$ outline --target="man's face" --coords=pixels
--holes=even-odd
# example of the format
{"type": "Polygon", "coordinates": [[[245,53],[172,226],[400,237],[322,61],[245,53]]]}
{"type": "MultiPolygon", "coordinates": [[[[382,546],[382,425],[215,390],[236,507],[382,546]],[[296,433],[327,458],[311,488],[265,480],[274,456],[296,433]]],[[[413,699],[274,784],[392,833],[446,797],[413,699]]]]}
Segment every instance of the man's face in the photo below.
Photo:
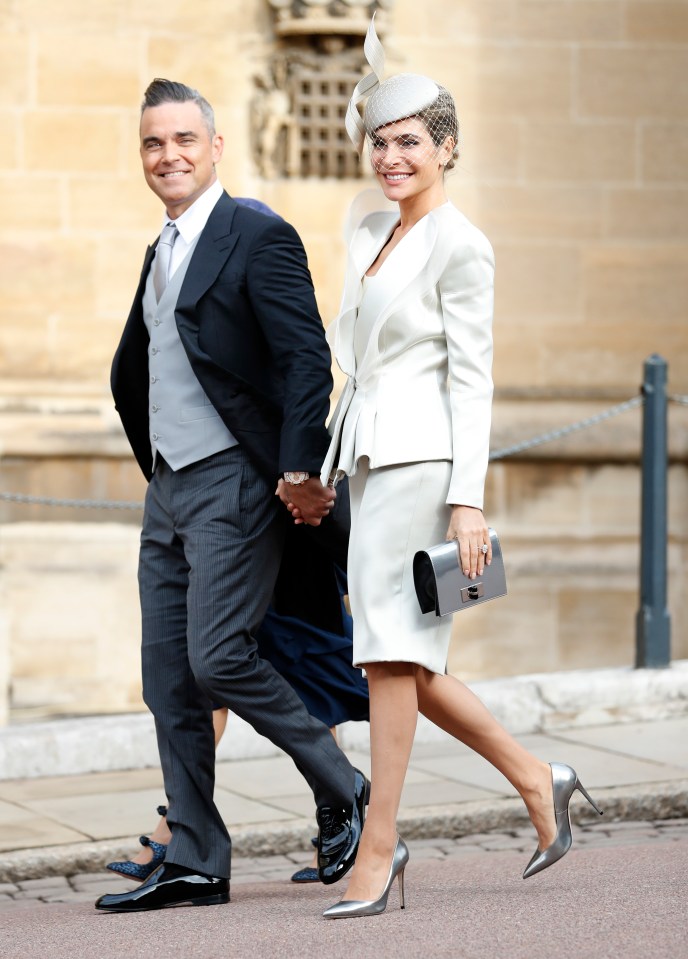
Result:
{"type": "Polygon", "coordinates": [[[145,178],[150,188],[163,202],[170,218],[178,218],[216,179],[214,164],[220,160],[223,150],[223,139],[220,135],[211,136],[198,106],[192,101],[181,103],[167,103],[144,109],[140,125],[140,150],[145,178]]]}

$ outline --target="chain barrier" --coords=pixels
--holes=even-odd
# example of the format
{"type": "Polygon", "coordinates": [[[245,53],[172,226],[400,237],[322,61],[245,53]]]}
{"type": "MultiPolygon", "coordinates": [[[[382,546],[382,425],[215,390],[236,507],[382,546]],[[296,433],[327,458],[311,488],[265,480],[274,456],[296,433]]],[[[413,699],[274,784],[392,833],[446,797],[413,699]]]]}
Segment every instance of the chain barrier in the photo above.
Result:
{"type": "MultiPolygon", "coordinates": [[[[596,425],[611,418],[643,405],[645,399],[641,394],[599,413],[568,425],[533,437],[516,444],[492,451],[488,459],[493,462],[534,448],[596,425]]],[[[65,499],[4,492],[0,492],[0,501],[31,505],[84,509],[111,510],[143,510],[143,502],[77,499],[65,499]]],[[[666,399],[670,402],[688,406],[688,395],[676,394],[668,394],[666,399]]]]}
{"type": "Polygon", "coordinates": [[[641,406],[644,402],[644,397],[639,395],[599,413],[568,425],[539,435],[514,445],[491,451],[489,458],[491,462],[528,450],[569,435],[573,433],[590,427],[627,411],[641,406]]]}
{"type": "Polygon", "coordinates": [[[107,510],[143,510],[143,502],[137,502],[77,499],[64,499],[5,492],[0,492],[0,501],[4,501],[30,505],[44,505],[54,507],[60,507],[107,510]]]}

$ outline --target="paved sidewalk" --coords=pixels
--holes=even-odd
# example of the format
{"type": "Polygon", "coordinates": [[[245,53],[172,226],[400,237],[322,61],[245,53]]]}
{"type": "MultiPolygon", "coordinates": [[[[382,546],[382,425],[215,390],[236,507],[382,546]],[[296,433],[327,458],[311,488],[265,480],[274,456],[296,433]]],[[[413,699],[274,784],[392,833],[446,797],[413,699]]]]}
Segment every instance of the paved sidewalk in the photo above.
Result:
{"type": "MultiPolygon", "coordinates": [[[[21,899],[51,898],[63,891],[91,898],[96,890],[88,876],[100,872],[110,887],[123,888],[120,878],[103,876],[104,862],[132,855],[138,834],[152,831],[156,820],[155,807],[164,800],[159,770],[141,769],[69,776],[0,781],[0,885],[0,902],[16,902],[21,899]]],[[[637,836],[655,842],[668,835],[680,836],[684,826],[676,822],[673,834],[667,821],[688,818],[688,715],[671,719],[580,727],[517,737],[542,759],[565,761],[575,767],[587,789],[606,811],[602,821],[580,797],[572,805],[572,816],[595,841],[614,842],[622,823],[642,822],[637,836]]],[[[487,762],[449,737],[433,743],[417,743],[413,752],[402,803],[400,830],[408,840],[433,840],[424,847],[430,856],[456,851],[516,848],[523,856],[534,843],[523,806],[508,783],[487,762]]],[[[287,757],[279,756],[218,763],[216,801],[233,834],[235,859],[233,880],[286,879],[297,865],[309,859],[309,838],[315,830],[312,800],[299,773],[287,757]]],[[[347,751],[353,763],[368,774],[369,758],[365,751],[347,751]]]]}

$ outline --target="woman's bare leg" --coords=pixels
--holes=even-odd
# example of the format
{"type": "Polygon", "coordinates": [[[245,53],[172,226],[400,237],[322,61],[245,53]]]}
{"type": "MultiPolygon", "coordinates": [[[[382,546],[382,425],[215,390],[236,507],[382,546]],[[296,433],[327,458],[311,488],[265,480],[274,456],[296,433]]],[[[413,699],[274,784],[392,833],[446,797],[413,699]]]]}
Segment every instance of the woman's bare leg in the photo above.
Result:
{"type": "Polygon", "coordinates": [[[226,729],[228,718],[228,709],[225,707],[221,707],[213,710],[212,715],[215,749],[218,746],[226,729]]]}
{"type": "Polygon", "coordinates": [[[438,675],[418,666],[417,675],[418,710],[434,723],[481,755],[501,772],[520,794],[525,803],[532,822],[538,834],[540,848],[545,849],[554,839],[556,830],[553,806],[552,779],[549,765],[537,759],[515,740],[497,721],[481,701],[461,681],[450,675],[438,675]]]}
{"type": "Polygon", "coordinates": [[[409,663],[369,663],[365,667],[369,685],[371,754],[371,797],[358,854],[344,900],[372,900],[379,898],[387,879],[397,837],[396,822],[401,795],[416,727],[418,710],[415,673],[417,666],[409,663]]]}

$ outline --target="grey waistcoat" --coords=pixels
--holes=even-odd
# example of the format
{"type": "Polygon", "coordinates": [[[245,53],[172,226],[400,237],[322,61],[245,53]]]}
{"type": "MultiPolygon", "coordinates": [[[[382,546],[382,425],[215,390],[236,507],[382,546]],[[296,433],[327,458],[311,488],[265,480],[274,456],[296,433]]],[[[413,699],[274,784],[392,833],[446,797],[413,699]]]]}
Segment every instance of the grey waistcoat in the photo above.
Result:
{"type": "Polygon", "coordinates": [[[174,313],[177,299],[195,246],[195,242],[171,278],[159,302],[157,303],[150,269],[142,302],[144,319],[150,338],[148,354],[149,376],[149,426],[154,468],[158,451],[175,471],[236,444],[237,440],[224,424],[202,388],[193,371],[179,336],[174,313]]]}

